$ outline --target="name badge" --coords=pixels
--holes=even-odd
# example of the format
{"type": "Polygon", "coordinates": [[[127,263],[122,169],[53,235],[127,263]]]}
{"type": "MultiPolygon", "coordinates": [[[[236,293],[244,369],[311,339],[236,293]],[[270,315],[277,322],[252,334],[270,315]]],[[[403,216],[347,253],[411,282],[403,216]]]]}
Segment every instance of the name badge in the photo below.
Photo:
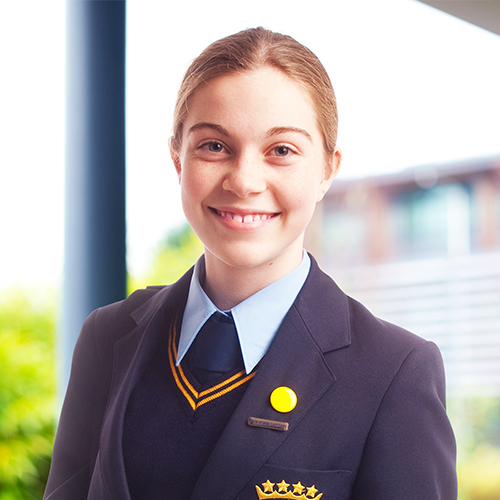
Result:
{"type": "Polygon", "coordinates": [[[271,429],[279,431],[288,431],[289,426],[289,422],[284,422],[276,421],[265,419],[253,417],[249,417],[248,421],[248,425],[256,427],[271,429]]]}

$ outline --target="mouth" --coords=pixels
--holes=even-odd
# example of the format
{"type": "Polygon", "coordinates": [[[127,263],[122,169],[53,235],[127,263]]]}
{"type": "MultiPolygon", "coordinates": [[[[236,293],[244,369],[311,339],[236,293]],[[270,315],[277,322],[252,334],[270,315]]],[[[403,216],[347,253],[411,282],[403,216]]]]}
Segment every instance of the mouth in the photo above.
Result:
{"type": "Polygon", "coordinates": [[[238,223],[247,224],[263,221],[276,217],[280,213],[263,213],[259,212],[251,213],[247,211],[245,212],[236,212],[224,211],[220,210],[210,207],[212,211],[221,217],[238,222],[238,223]]]}

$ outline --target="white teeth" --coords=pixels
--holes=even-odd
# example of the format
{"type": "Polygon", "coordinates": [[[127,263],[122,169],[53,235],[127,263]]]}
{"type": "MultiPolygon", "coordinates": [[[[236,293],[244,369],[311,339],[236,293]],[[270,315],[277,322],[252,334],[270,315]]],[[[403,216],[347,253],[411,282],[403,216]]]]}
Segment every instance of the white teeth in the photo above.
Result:
{"type": "Polygon", "coordinates": [[[220,211],[219,214],[222,217],[233,220],[240,223],[250,223],[255,222],[264,221],[272,217],[266,214],[247,214],[243,216],[238,214],[233,214],[228,212],[224,212],[220,211]]]}

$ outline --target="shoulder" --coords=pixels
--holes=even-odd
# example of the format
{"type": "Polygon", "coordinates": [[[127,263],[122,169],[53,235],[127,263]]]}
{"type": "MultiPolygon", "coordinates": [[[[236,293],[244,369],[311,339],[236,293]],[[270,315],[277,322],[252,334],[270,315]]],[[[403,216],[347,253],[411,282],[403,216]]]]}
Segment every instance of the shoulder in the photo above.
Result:
{"type": "Polygon", "coordinates": [[[439,408],[444,408],[445,400],[445,377],[444,366],[440,351],[436,345],[398,326],[376,317],[363,305],[347,295],[347,302],[350,343],[344,348],[325,353],[325,358],[337,378],[339,385],[348,387],[347,394],[354,394],[362,400],[371,400],[374,404],[374,408],[387,408],[390,416],[396,414],[403,401],[407,404],[411,401],[415,402],[415,410],[421,404],[425,406],[430,401],[439,408]]]}
{"type": "Polygon", "coordinates": [[[441,356],[439,350],[435,344],[402,327],[387,321],[378,317],[362,304],[351,297],[347,296],[349,326],[351,341],[351,348],[359,356],[363,356],[367,361],[372,360],[372,365],[375,363],[386,369],[396,369],[405,362],[410,355],[422,360],[427,359],[438,365],[442,364],[441,356]]]}
{"type": "Polygon", "coordinates": [[[130,296],[123,300],[112,303],[96,309],[90,313],[83,324],[75,349],[75,354],[82,350],[87,351],[92,350],[96,356],[100,359],[107,343],[115,337],[123,335],[136,325],[131,315],[134,311],[144,304],[157,293],[167,287],[161,286],[156,286],[136,290],[130,296]]]}
{"type": "Polygon", "coordinates": [[[137,324],[153,314],[162,307],[182,307],[187,297],[193,269],[192,267],[174,284],[159,286],[152,286],[134,291],[130,296],[123,300],[96,309],[88,316],[83,325],[77,345],[82,344],[86,346],[92,343],[97,350],[101,351],[132,329],[137,324]]]}
{"type": "Polygon", "coordinates": [[[358,373],[370,374],[383,384],[389,382],[405,364],[409,366],[426,366],[440,378],[443,372],[441,355],[436,345],[401,327],[379,318],[360,302],[345,294],[329,276],[319,269],[314,260],[309,278],[304,287],[304,293],[298,306],[302,317],[328,359],[335,363],[337,371],[352,372],[352,367],[356,367],[358,373]]]}
{"type": "Polygon", "coordinates": [[[349,313],[349,324],[353,341],[360,342],[366,342],[379,344],[384,348],[410,350],[426,342],[423,338],[409,331],[402,327],[389,322],[378,317],[362,304],[351,297],[346,295],[349,313]]]}
{"type": "Polygon", "coordinates": [[[125,299],[106,305],[95,310],[87,317],[86,322],[94,325],[105,326],[108,324],[119,315],[127,315],[133,312],[138,307],[158,292],[169,287],[168,286],[149,286],[143,289],[137,289],[125,299]]]}
{"type": "Polygon", "coordinates": [[[374,349],[385,349],[395,353],[399,351],[407,352],[425,341],[416,335],[400,327],[378,318],[361,303],[344,293],[331,277],[320,269],[315,260],[311,259],[312,263],[310,273],[296,303],[302,318],[324,352],[349,346],[370,351],[374,349]]]}

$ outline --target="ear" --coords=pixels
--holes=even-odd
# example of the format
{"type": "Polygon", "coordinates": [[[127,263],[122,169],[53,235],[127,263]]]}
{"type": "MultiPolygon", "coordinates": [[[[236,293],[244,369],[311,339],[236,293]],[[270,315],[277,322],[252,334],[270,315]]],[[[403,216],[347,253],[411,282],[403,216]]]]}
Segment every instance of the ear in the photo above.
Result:
{"type": "Polygon", "coordinates": [[[337,175],[340,169],[342,157],[341,149],[337,146],[325,166],[325,178],[321,181],[320,186],[318,193],[317,202],[321,201],[326,193],[330,187],[334,179],[337,175]]]}
{"type": "Polygon", "coordinates": [[[181,174],[181,163],[180,156],[176,148],[174,147],[173,142],[173,137],[170,137],[169,142],[170,155],[177,173],[180,182],[181,174]]]}

